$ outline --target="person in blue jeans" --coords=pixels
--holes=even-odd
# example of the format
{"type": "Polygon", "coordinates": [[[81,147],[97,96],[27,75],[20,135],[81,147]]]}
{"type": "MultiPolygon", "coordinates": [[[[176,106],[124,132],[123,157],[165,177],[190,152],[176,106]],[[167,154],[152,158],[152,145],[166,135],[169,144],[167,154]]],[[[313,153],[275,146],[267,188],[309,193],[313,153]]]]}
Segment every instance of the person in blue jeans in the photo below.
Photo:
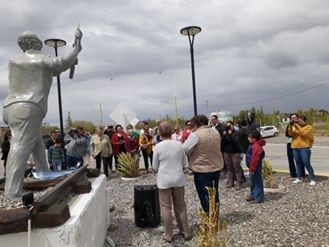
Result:
{"type": "Polygon", "coordinates": [[[262,147],[266,144],[265,140],[261,139],[261,133],[257,130],[255,130],[250,133],[248,138],[250,144],[246,154],[246,164],[249,169],[250,179],[250,190],[251,188],[250,195],[245,200],[255,203],[260,203],[264,202],[264,188],[262,174],[262,162],[265,156],[265,153],[262,147]]]}
{"type": "Polygon", "coordinates": [[[63,164],[65,163],[64,154],[64,149],[62,146],[62,139],[59,137],[57,137],[54,145],[49,147],[48,154],[48,160],[49,164],[53,167],[53,170],[58,171],[62,170],[63,164]]]}
{"type": "Polygon", "coordinates": [[[308,172],[310,184],[312,186],[316,185],[314,171],[310,161],[311,154],[311,150],[314,141],[313,128],[309,123],[308,125],[306,116],[300,116],[297,121],[290,122],[288,129],[288,133],[292,136],[292,141],[291,146],[293,150],[293,154],[296,162],[297,170],[297,177],[293,183],[293,184],[297,184],[302,182],[303,177],[303,170],[306,168],[308,172]]]}
{"type": "Polygon", "coordinates": [[[193,127],[193,131],[183,145],[183,149],[188,157],[189,163],[189,169],[193,171],[195,185],[201,204],[203,210],[208,213],[209,209],[208,192],[207,187],[214,187],[216,191],[216,202],[219,203],[219,194],[218,190],[219,182],[220,170],[222,170],[224,166],[223,156],[220,150],[221,138],[217,130],[208,125],[209,119],[203,115],[195,115],[190,121],[193,127]]]}

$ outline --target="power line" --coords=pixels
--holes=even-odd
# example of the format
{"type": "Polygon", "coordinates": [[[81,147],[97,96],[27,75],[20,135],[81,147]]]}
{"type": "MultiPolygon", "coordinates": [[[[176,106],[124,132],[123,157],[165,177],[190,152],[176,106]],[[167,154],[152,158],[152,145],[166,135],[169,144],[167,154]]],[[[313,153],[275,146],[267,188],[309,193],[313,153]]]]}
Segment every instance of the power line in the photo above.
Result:
{"type": "MultiPolygon", "coordinates": [[[[281,95],[273,97],[267,99],[251,101],[252,102],[247,102],[236,104],[232,104],[220,105],[222,104],[217,105],[213,105],[211,106],[227,107],[231,107],[247,105],[259,103],[262,103],[275,100],[293,95],[300,94],[311,90],[329,85],[329,81],[325,83],[319,84],[314,86],[296,91],[281,95]]],[[[209,107],[209,104],[208,105],[209,107]]]]}

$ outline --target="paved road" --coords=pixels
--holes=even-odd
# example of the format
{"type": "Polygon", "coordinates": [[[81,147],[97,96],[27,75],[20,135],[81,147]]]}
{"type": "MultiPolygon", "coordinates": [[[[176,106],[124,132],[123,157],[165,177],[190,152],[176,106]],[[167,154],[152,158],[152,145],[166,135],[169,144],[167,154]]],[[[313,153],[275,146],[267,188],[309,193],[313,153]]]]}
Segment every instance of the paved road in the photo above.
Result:
{"type": "MultiPolygon", "coordinates": [[[[264,148],[266,154],[265,159],[269,160],[273,168],[273,169],[282,170],[288,171],[288,164],[286,152],[286,144],[280,144],[268,143],[264,148]]],[[[329,176],[329,161],[328,157],[329,155],[329,146],[313,146],[312,151],[311,159],[311,163],[313,167],[316,174],[321,175],[325,175],[329,176]]]]}
{"type": "MultiPolygon", "coordinates": [[[[265,159],[269,160],[272,166],[275,170],[279,170],[288,171],[288,164],[286,152],[286,144],[283,144],[285,139],[275,138],[267,139],[267,143],[264,148],[266,153],[265,159]]],[[[329,158],[328,160],[329,152],[329,145],[326,145],[326,143],[321,143],[321,145],[317,145],[313,146],[312,150],[311,163],[315,171],[315,174],[329,176],[329,158]]],[[[0,178],[3,174],[3,160],[0,163],[0,178]]],[[[143,163],[143,158],[141,156],[140,163],[141,168],[145,167],[143,163]]],[[[95,166],[93,161],[91,165],[95,166]]]]}

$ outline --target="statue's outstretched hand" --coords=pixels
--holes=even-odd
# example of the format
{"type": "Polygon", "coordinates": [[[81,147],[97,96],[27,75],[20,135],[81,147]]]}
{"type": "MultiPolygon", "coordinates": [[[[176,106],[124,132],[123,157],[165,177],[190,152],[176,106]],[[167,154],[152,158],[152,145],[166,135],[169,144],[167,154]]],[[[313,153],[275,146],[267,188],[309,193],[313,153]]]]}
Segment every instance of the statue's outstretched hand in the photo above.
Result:
{"type": "Polygon", "coordinates": [[[75,37],[76,39],[81,40],[81,39],[83,35],[82,30],[81,32],[80,28],[77,28],[75,33],[75,37]]]}
{"type": "Polygon", "coordinates": [[[83,34],[79,27],[76,29],[75,36],[75,40],[74,45],[78,47],[79,51],[81,51],[82,50],[81,41],[83,34]]]}

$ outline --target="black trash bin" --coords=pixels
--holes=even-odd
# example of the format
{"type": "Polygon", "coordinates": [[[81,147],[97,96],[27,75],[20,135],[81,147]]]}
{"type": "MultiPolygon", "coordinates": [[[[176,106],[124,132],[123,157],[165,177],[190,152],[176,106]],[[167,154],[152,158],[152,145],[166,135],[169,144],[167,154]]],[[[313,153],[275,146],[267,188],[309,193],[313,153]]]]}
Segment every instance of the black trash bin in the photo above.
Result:
{"type": "Polygon", "coordinates": [[[134,204],[135,222],[136,226],[141,227],[157,227],[160,223],[160,210],[159,201],[158,190],[156,185],[140,185],[134,187],[134,204]]]}

